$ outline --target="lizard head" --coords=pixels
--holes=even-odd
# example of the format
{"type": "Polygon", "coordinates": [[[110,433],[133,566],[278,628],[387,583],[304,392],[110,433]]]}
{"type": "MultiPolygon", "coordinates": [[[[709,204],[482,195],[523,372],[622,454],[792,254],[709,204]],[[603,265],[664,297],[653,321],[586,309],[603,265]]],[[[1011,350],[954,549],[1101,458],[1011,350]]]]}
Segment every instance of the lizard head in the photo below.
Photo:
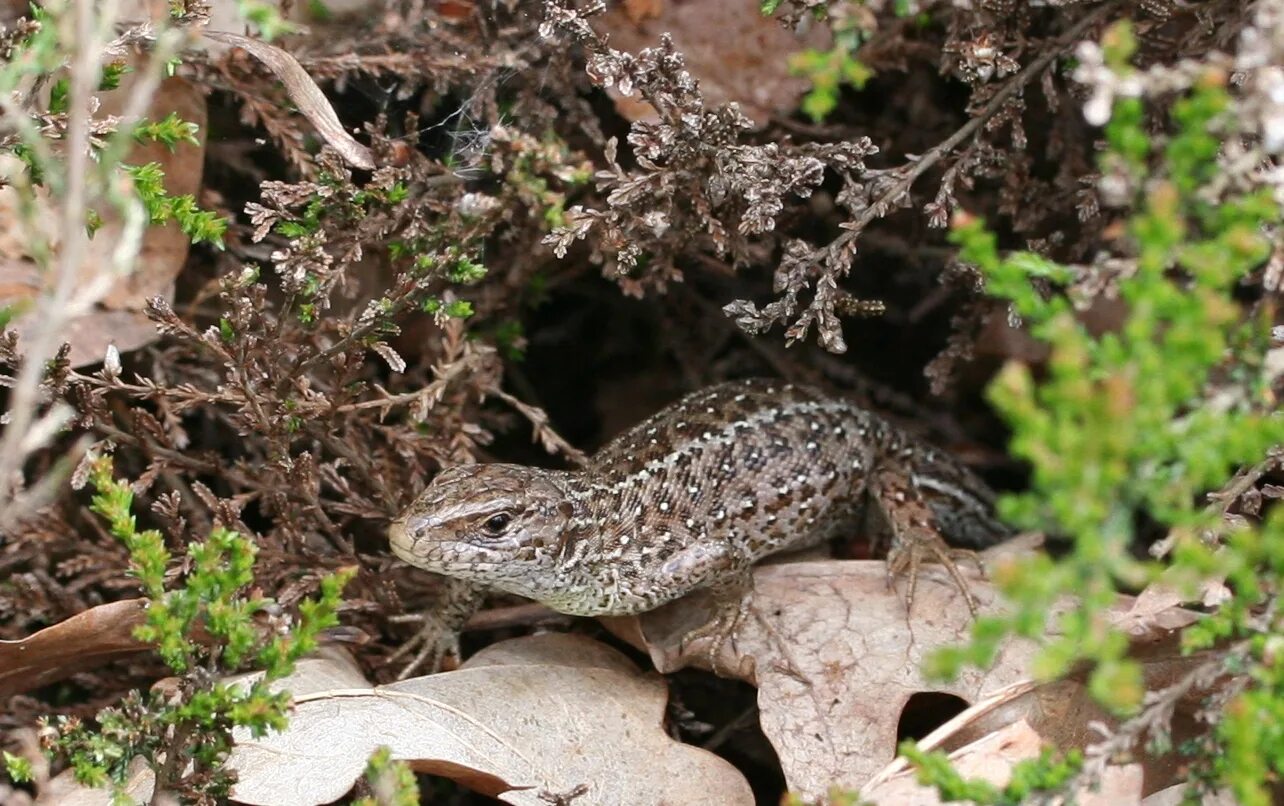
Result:
{"type": "Polygon", "coordinates": [[[572,529],[575,506],[566,484],[570,474],[509,464],[482,464],[452,467],[438,474],[424,491],[388,529],[393,553],[411,565],[455,578],[473,580],[513,593],[540,600],[547,594],[538,583],[555,584],[553,570],[560,542],[572,529]]]}

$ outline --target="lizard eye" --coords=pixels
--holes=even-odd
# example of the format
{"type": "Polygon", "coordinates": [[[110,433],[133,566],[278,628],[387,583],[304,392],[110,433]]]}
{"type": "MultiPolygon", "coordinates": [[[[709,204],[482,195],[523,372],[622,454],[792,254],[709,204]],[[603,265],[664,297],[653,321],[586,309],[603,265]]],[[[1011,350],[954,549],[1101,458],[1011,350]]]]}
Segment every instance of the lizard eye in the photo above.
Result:
{"type": "Polygon", "coordinates": [[[511,515],[506,512],[501,512],[491,516],[484,522],[483,527],[487,532],[493,535],[500,535],[510,523],[512,519],[511,515]]]}

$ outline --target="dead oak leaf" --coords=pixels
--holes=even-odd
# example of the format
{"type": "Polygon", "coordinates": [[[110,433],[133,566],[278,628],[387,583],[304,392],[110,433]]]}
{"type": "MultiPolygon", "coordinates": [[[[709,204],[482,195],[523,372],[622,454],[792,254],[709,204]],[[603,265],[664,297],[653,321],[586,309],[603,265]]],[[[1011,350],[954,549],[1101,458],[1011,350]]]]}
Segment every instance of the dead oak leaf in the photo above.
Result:
{"type": "MultiPolygon", "coordinates": [[[[745,680],[757,683],[762,729],[777,751],[790,789],[809,799],[822,798],[832,785],[857,789],[894,758],[901,715],[915,694],[946,693],[973,704],[1011,686],[1029,683],[1029,666],[1038,648],[1031,642],[1009,638],[990,670],[967,668],[954,683],[928,681],[920,671],[926,658],[937,649],[967,642],[973,617],[951,577],[939,566],[922,568],[911,617],[907,615],[900,591],[888,588],[885,562],[827,560],[762,566],[756,570],[749,615],[742,619],[734,638],[722,644],[719,669],[740,669],[745,680]]],[[[658,668],[665,672],[689,664],[708,666],[709,639],[701,638],[684,647],[681,638],[708,617],[708,595],[689,597],[636,619],[608,621],[607,626],[650,653],[658,668]]],[[[1115,616],[1125,623],[1135,648],[1159,648],[1198,615],[1168,608],[1142,617],[1123,596],[1115,616]]],[[[968,581],[983,610],[1002,607],[997,591],[977,575],[968,581]]],[[[1073,604],[1067,599],[1048,614],[1049,624],[1073,604]]],[[[1154,657],[1146,671],[1160,673],[1168,661],[1154,657]]],[[[990,565],[1013,548],[1006,546],[987,555],[990,565]]]]}
{"type": "MultiPolygon", "coordinates": [[[[960,644],[967,636],[972,614],[945,571],[930,566],[921,570],[911,619],[907,619],[904,601],[898,592],[888,588],[885,562],[824,560],[763,566],[755,571],[751,613],[742,620],[733,641],[724,642],[719,665],[725,669],[743,669],[746,677],[757,680],[761,728],[778,753],[789,789],[809,801],[822,799],[831,786],[856,789],[894,758],[900,715],[912,696],[924,692],[946,692],[971,703],[990,691],[1025,679],[1030,647],[1009,644],[991,671],[968,670],[953,684],[928,682],[919,671],[928,654],[937,647],[960,644]]],[[[641,626],[654,660],[663,669],[705,659],[707,639],[696,640],[675,656],[682,636],[693,626],[689,619],[694,603],[680,603],[643,616],[641,626]]],[[[993,606],[998,594],[978,578],[971,587],[982,608],[993,606]]]]}
{"type": "Polygon", "coordinates": [[[240,734],[228,765],[239,774],[233,797],[242,803],[282,805],[328,803],[350,790],[375,748],[384,745],[418,771],[444,776],[511,804],[547,804],[547,796],[583,790],[586,804],[741,804],[753,801],[748,784],[734,767],[709,752],[673,741],[663,729],[667,689],[659,676],[641,673],[618,652],[579,636],[546,634],[503,642],[485,649],[458,670],[375,687],[332,658],[304,663],[309,679],[282,681],[295,697],[288,730],[256,740],[240,734]]]}
{"type": "MultiPolygon", "coordinates": [[[[984,778],[999,787],[1009,783],[1016,762],[1037,757],[1043,748],[1081,749],[1086,757],[1100,756],[1099,744],[1123,726],[1091,698],[1081,672],[1067,678],[1046,682],[1024,681],[994,693],[948,721],[919,742],[921,749],[947,751],[967,776],[984,778]]],[[[1229,683],[1232,677],[1209,669],[1221,669],[1219,649],[1191,655],[1182,651],[1180,631],[1169,626],[1198,614],[1174,608],[1156,615],[1144,629],[1134,632],[1130,655],[1142,665],[1145,689],[1152,692],[1176,691],[1170,716],[1156,721],[1168,731],[1163,746],[1179,747],[1203,734],[1200,713],[1212,688],[1229,683]],[[1206,685],[1187,685],[1193,680],[1203,679],[1206,685]]],[[[1083,782],[1075,802],[1086,804],[1134,804],[1147,802],[1155,795],[1188,780],[1187,759],[1177,752],[1160,752],[1142,738],[1129,749],[1127,768],[1107,766],[1096,790],[1092,781],[1083,782]]],[[[935,794],[911,782],[912,772],[904,759],[896,759],[864,785],[861,795],[877,803],[938,803],[935,794]]],[[[1136,618],[1135,600],[1124,596],[1111,616],[1120,623],[1136,618]]]]}

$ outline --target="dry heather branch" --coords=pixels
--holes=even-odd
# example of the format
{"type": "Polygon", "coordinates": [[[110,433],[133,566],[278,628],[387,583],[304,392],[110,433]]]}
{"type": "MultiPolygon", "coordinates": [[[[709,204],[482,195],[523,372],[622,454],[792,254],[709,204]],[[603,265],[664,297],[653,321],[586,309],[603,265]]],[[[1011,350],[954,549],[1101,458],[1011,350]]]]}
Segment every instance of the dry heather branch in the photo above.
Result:
{"type": "MultiPolygon", "coordinates": [[[[1026,86],[1072,48],[1092,29],[1106,20],[1118,7],[1118,3],[1105,3],[1086,15],[1067,30],[1054,45],[1006,81],[976,114],[945,140],[901,167],[885,171],[868,187],[878,195],[866,203],[854,219],[839,225],[845,232],[824,246],[806,252],[800,241],[789,246],[776,272],[776,287],[789,290],[787,296],[761,309],[742,299],[723,307],[748,332],[762,332],[774,324],[785,323],[795,315],[797,294],[814,275],[815,297],[785,334],[790,342],[805,338],[812,322],[818,325],[820,344],[832,352],[841,353],[847,350],[836,315],[870,312],[851,305],[838,289],[838,279],[849,273],[858,240],[870,224],[909,202],[910,190],[917,179],[971,138],[976,138],[1026,86]]],[[[934,225],[943,226],[946,216],[935,213],[933,207],[942,207],[938,199],[925,207],[934,225]]],[[[953,182],[953,174],[961,163],[957,163],[947,170],[946,183],[953,182]]]]}
{"type": "Polygon", "coordinates": [[[1058,43],[1011,78],[996,92],[980,111],[944,141],[892,172],[902,176],[882,193],[856,218],[841,225],[846,232],[825,246],[817,249],[804,259],[804,265],[836,265],[835,260],[875,220],[885,216],[899,205],[919,177],[967,140],[973,137],[1037,76],[1079,42],[1088,31],[1105,20],[1117,7],[1118,3],[1108,3],[1086,15],[1059,38],[1058,43]]]}

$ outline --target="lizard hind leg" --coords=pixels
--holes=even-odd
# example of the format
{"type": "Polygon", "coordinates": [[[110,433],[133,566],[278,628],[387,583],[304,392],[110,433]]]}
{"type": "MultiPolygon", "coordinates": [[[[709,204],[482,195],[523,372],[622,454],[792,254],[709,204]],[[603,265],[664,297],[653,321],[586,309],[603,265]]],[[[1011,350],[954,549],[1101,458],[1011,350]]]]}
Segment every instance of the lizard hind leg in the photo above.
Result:
{"type": "Polygon", "coordinates": [[[911,611],[920,566],[924,560],[935,562],[943,566],[950,575],[974,617],[978,612],[978,604],[969,584],[962,574],[958,561],[965,560],[975,564],[984,574],[984,567],[975,551],[950,547],[935,531],[913,528],[894,534],[892,544],[887,557],[888,584],[893,586],[895,578],[906,576],[906,608],[911,611]]]}
{"type": "Polygon", "coordinates": [[[965,560],[975,564],[984,574],[984,567],[975,551],[951,547],[942,536],[932,509],[915,485],[906,469],[890,463],[874,473],[870,481],[871,503],[878,509],[890,531],[891,543],[887,558],[888,584],[893,585],[896,578],[904,575],[906,579],[905,599],[907,611],[912,610],[920,565],[926,560],[940,564],[950,575],[973,615],[978,613],[978,605],[974,593],[959,567],[958,560],[965,560]]]}
{"type": "Polygon", "coordinates": [[[710,587],[715,609],[712,619],[684,634],[679,643],[680,652],[695,641],[708,638],[710,642],[706,655],[712,670],[717,675],[731,677],[744,677],[743,663],[738,663],[738,668],[731,668],[723,665],[723,651],[729,641],[734,655],[736,650],[735,639],[744,619],[751,609],[750,598],[752,591],[752,578],[748,568],[733,578],[710,587]]]}

